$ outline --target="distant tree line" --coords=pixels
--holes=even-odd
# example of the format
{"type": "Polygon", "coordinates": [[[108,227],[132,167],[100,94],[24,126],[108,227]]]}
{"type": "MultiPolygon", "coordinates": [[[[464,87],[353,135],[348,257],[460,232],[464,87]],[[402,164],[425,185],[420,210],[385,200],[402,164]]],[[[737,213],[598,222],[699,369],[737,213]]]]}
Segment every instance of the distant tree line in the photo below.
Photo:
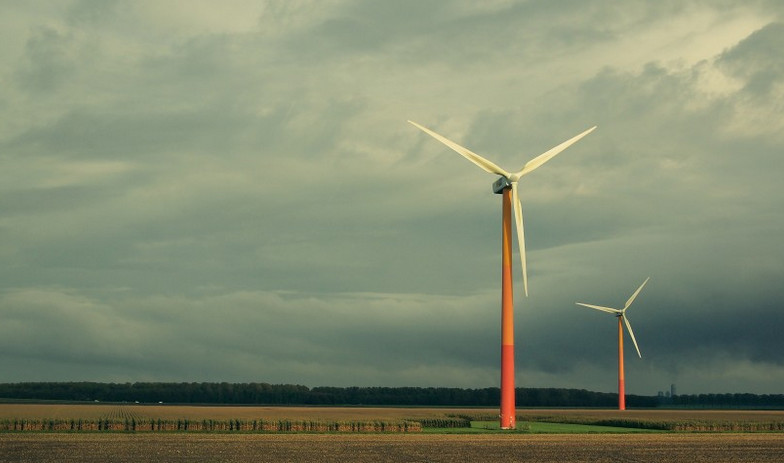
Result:
{"type": "MultiPolygon", "coordinates": [[[[300,385],[257,383],[174,383],[152,382],[121,383],[73,382],[27,382],[23,383],[0,383],[0,399],[30,400],[79,401],[206,404],[291,405],[365,405],[388,406],[475,406],[496,407],[500,400],[500,388],[485,388],[473,389],[430,387],[308,387],[300,385]]],[[[655,396],[627,395],[626,403],[630,407],[684,406],[689,407],[784,407],[784,395],[724,394],[701,394],[668,397],[666,402],[655,396]]],[[[617,405],[617,394],[588,391],[580,389],[546,388],[517,388],[516,401],[518,407],[595,407],[612,408],[617,405]]]]}

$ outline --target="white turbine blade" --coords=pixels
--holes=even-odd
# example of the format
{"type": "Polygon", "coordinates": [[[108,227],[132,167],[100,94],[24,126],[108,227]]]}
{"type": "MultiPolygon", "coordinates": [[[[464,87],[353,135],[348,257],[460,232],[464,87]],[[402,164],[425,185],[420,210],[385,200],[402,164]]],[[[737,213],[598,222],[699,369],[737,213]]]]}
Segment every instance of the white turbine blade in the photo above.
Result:
{"type": "Polygon", "coordinates": [[[641,358],[641,354],[638,346],[632,329],[630,324],[628,320],[624,315],[623,317],[624,321],[636,349],[639,357],[641,358]]]}
{"type": "Polygon", "coordinates": [[[596,129],[596,125],[578,135],[554,147],[525,164],[523,168],[517,173],[518,177],[526,174],[541,166],[553,157],[596,129]]]}
{"type": "Polygon", "coordinates": [[[492,162],[452,141],[411,120],[407,121],[460,154],[487,172],[500,175],[505,177],[509,177],[510,173],[506,171],[492,162]]]}
{"type": "Polygon", "coordinates": [[[621,312],[620,310],[601,306],[577,302],[576,304],[579,305],[590,308],[617,315],[617,314],[621,312]]]}
{"type": "Polygon", "coordinates": [[[624,311],[628,308],[638,295],[650,278],[649,276],[631,296],[627,301],[624,307],[624,311]]]}
{"type": "Polygon", "coordinates": [[[517,182],[512,182],[512,205],[513,205],[519,250],[521,261],[521,267],[522,271],[525,295],[528,296],[528,287],[527,270],[525,248],[525,243],[522,212],[518,191],[518,186],[517,182]]]}

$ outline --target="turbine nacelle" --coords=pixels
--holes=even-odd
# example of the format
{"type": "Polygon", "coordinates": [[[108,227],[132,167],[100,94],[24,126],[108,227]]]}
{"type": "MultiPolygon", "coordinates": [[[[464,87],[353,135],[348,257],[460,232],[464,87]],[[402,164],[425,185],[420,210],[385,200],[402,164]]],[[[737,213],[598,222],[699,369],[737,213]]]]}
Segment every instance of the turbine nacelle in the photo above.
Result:
{"type": "Polygon", "coordinates": [[[511,187],[512,183],[505,177],[501,177],[493,183],[492,187],[495,194],[502,194],[504,190],[511,187]]]}

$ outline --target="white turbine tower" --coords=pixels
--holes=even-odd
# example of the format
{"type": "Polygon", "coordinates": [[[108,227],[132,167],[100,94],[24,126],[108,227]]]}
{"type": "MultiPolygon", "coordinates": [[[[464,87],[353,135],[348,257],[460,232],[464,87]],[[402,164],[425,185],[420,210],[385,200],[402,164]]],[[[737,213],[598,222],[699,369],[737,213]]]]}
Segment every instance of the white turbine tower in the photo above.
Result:
{"type": "Polygon", "coordinates": [[[514,344],[513,317],[511,208],[514,212],[525,292],[528,296],[527,274],[522,215],[518,191],[518,182],[521,177],[534,170],[596,128],[593,127],[542,154],[525,164],[522,169],[516,172],[508,172],[490,161],[434,132],[414,122],[408,121],[412,124],[451,148],[487,172],[502,176],[493,185],[494,192],[503,195],[502,208],[502,293],[501,338],[501,386],[500,425],[502,429],[515,429],[514,344]]]}
{"type": "Polygon", "coordinates": [[[649,276],[630,297],[626,302],[623,309],[618,309],[578,302],[576,304],[597,310],[613,314],[618,318],[618,376],[619,398],[619,410],[625,410],[625,385],[624,370],[623,347],[623,325],[625,325],[633,342],[639,357],[641,358],[641,354],[632,329],[631,325],[626,316],[626,311],[641,291],[650,278],[649,276]]]}
{"type": "Polygon", "coordinates": [[[518,191],[518,182],[520,178],[541,166],[556,155],[596,129],[595,126],[556,146],[526,163],[518,172],[508,172],[494,163],[421,125],[411,120],[407,121],[449,147],[488,173],[496,174],[502,177],[493,184],[494,192],[500,193],[505,189],[511,187],[512,197],[512,203],[514,211],[525,296],[528,296],[528,284],[522,211],[518,191]]]}

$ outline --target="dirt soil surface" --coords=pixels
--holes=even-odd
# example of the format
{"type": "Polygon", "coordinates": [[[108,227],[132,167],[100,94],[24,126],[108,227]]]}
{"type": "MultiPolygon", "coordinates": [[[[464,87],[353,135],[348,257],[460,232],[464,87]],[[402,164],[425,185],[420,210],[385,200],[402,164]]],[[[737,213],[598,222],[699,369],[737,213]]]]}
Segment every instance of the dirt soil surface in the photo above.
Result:
{"type": "Polygon", "coordinates": [[[779,463],[784,461],[784,436],[780,434],[723,434],[563,435],[416,435],[254,434],[118,434],[9,433],[0,435],[0,462],[60,462],[64,461],[97,462],[132,462],[147,461],[170,462],[295,462],[310,461],[343,463],[352,462],[472,462],[488,461],[557,463],[580,462],[654,462],[659,463],[732,462],[779,463]]]}

